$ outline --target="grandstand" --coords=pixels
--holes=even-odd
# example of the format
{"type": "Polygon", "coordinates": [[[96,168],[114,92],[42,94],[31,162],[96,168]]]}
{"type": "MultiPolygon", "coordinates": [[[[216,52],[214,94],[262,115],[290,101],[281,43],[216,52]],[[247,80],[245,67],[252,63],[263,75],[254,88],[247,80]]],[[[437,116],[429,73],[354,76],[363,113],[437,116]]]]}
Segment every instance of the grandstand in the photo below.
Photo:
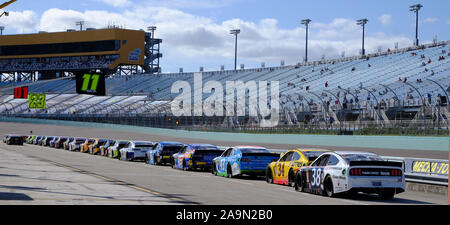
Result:
{"type": "Polygon", "coordinates": [[[41,32],[34,34],[8,35],[0,36],[0,74],[3,74],[1,81],[30,81],[54,79],[58,77],[70,76],[79,71],[100,71],[106,74],[134,74],[140,68],[147,73],[154,73],[159,71],[159,58],[163,56],[159,51],[159,46],[162,40],[152,38],[151,34],[143,31],[129,30],[112,27],[105,29],[89,29],[80,31],[70,30],[66,32],[57,32],[53,33],[41,32]]]}
{"type": "MultiPolygon", "coordinates": [[[[448,97],[450,90],[450,41],[400,49],[363,56],[301,63],[289,66],[267,68],[245,69],[233,71],[221,71],[203,72],[203,83],[210,81],[218,81],[224,85],[226,81],[279,81],[281,108],[279,126],[298,127],[307,125],[325,129],[342,127],[351,124],[361,127],[375,124],[378,128],[402,124],[409,121],[424,122],[435,128],[448,129],[449,108],[448,97]]],[[[192,117],[174,118],[170,110],[170,103],[178,94],[171,94],[171,85],[177,81],[188,81],[193,87],[194,73],[156,74],[141,73],[131,76],[113,76],[106,79],[107,96],[98,97],[75,94],[75,80],[65,79],[36,83],[29,88],[31,93],[47,93],[47,110],[29,110],[26,100],[13,99],[11,87],[0,89],[0,113],[15,116],[83,120],[140,125],[165,127],[178,126],[245,127],[257,127],[261,117],[192,117]]],[[[27,85],[30,81],[15,82],[14,85],[27,85]]],[[[206,100],[211,94],[203,94],[202,98],[206,100]]]]}

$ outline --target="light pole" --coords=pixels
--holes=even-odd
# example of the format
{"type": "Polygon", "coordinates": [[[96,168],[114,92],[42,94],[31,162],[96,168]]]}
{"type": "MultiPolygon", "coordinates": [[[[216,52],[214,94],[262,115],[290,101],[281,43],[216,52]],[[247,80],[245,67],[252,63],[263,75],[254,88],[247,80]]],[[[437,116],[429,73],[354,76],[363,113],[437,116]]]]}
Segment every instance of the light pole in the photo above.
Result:
{"type": "Polygon", "coordinates": [[[235,30],[231,30],[230,33],[230,34],[235,35],[235,61],[234,70],[238,69],[237,68],[237,37],[240,32],[240,30],[238,29],[233,29],[235,30]]]}
{"type": "Polygon", "coordinates": [[[155,34],[154,36],[155,30],[158,28],[155,26],[150,26],[146,29],[152,33],[152,39],[154,39],[154,38],[155,34]]]}
{"type": "Polygon", "coordinates": [[[418,22],[419,18],[418,14],[419,10],[423,7],[421,4],[418,4],[410,6],[410,11],[415,12],[416,14],[416,33],[415,46],[419,46],[418,31],[418,22]]]}
{"type": "Polygon", "coordinates": [[[361,53],[364,57],[365,53],[365,41],[364,43],[365,39],[365,24],[367,24],[368,20],[369,19],[359,19],[361,20],[357,20],[357,25],[361,25],[363,27],[362,38],[362,51],[361,53]]]}
{"type": "Polygon", "coordinates": [[[83,29],[83,25],[85,24],[85,21],[77,21],[76,24],[78,26],[80,26],[80,31],[84,30],[83,29]]]}
{"type": "Polygon", "coordinates": [[[308,62],[308,37],[309,27],[309,23],[312,21],[309,19],[305,19],[301,21],[301,25],[302,24],[306,26],[306,39],[305,54],[305,62],[308,62]]]}

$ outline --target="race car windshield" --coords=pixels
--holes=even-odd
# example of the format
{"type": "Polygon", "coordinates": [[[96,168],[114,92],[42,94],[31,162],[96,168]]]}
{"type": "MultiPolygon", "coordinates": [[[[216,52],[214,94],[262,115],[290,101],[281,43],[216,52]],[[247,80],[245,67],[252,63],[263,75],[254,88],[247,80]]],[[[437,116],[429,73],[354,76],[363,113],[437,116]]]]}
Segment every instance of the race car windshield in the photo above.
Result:
{"type": "Polygon", "coordinates": [[[136,144],[135,147],[146,148],[150,148],[154,146],[150,144],[138,144],[140,145],[136,144]]]}
{"type": "Polygon", "coordinates": [[[341,155],[348,163],[354,161],[384,161],[382,158],[377,155],[371,154],[344,154],[346,155],[341,155]]]}
{"type": "Polygon", "coordinates": [[[255,149],[246,148],[242,149],[238,149],[243,153],[271,153],[266,149],[255,149]]]}
{"type": "Polygon", "coordinates": [[[309,151],[307,152],[303,152],[303,153],[308,159],[308,161],[314,161],[316,159],[325,152],[317,151],[309,151]]]}
{"type": "Polygon", "coordinates": [[[163,151],[177,151],[182,150],[180,149],[184,147],[182,146],[165,146],[167,147],[163,147],[163,151]]]}
{"type": "Polygon", "coordinates": [[[194,149],[196,150],[204,151],[219,150],[219,148],[210,146],[199,146],[194,149]]]}

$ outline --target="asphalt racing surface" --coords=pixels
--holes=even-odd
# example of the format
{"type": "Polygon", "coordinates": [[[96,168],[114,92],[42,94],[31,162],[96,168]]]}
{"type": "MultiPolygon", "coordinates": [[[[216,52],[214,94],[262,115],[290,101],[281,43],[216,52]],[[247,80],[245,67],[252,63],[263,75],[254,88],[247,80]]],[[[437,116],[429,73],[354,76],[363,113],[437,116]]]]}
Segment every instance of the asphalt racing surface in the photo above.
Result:
{"type": "MultiPolygon", "coordinates": [[[[297,192],[291,187],[268,184],[261,178],[244,178],[231,179],[213,176],[210,172],[199,172],[195,171],[187,172],[163,166],[152,166],[142,163],[121,161],[104,157],[32,145],[16,146],[7,146],[1,142],[0,147],[1,162],[0,167],[0,204],[136,204],[168,204],[243,205],[369,205],[400,204],[447,204],[447,196],[408,191],[397,195],[391,201],[380,200],[376,195],[361,195],[350,198],[331,198],[297,192]],[[14,201],[2,199],[5,193],[13,193],[19,195],[23,194],[25,199],[14,201]],[[40,201],[38,197],[33,197],[36,193],[40,195],[45,195],[40,201]]],[[[151,137],[144,134],[77,127],[70,127],[6,123],[0,123],[0,135],[11,133],[27,134],[33,129],[33,134],[71,136],[96,137],[158,141],[162,139],[168,141],[183,141],[168,139],[164,137],[151,137]]],[[[185,139],[184,143],[195,143],[195,140],[185,139]]]]}

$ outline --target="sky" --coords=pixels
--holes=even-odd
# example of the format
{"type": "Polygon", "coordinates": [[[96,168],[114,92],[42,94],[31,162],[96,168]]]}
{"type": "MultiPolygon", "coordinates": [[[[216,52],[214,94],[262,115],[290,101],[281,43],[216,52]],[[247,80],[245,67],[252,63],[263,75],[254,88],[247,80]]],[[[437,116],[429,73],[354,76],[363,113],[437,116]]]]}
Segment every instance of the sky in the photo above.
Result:
{"type": "Polygon", "coordinates": [[[197,72],[201,66],[207,71],[219,70],[222,64],[227,69],[234,68],[234,36],[229,33],[231,29],[241,29],[238,39],[238,64],[244,64],[246,68],[258,68],[264,61],[266,66],[279,66],[281,61],[285,61],[286,65],[292,65],[304,60],[306,27],[299,22],[307,18],[312,20],[309,27],[309,60],[316,60],[358,55],[361,48],[362,28],[355,23],[357,19],[367,18],[369,22],[366,26],[366,53],[372,53],[389,48],[394,49],[395,43],[401,48],[411,46],[415,38],[415,14],[409,11],[409,6],[420,3],[424,6],[419,13],[419,39],[421,43],[430,43],[435,35],[438,41],[450,40],[450,1],[446,0],[317,0],[141,0],[80,0],[76,1],[58,0],[19,0],[2,10],[10,12],[10,16],[0,18],[0,25],[5,27],[4,34],[35,33],[39,31],[55,32],[78,28],[74,22],[82,20],[86,22],[85,27],[104,28],[111,24],[130,29],[145,29],[149,26],[157,26],[156,37],[164,39],[161,48],[163,55],[161,62],[162,72],[178,72],[179,68],[183,68],[185,72],[197,72]]]}

